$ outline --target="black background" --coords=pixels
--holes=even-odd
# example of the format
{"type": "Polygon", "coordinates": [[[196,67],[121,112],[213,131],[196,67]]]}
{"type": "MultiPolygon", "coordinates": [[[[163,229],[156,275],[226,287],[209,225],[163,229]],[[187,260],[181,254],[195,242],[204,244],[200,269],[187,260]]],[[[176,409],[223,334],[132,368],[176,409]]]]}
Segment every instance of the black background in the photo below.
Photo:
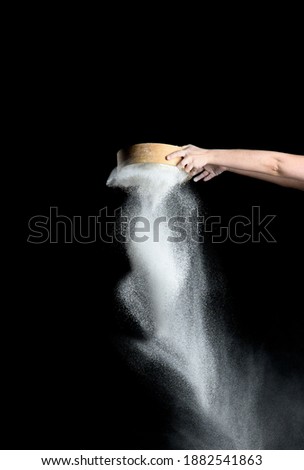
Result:
{"type": "MultiPolygon", "coordinates": [[[[123,322],[116,308],[113,290],[128,267],[122,248],[98,242],[90,245],[70,244],[28,244],[28,218],[38,214],[48,215],[50,206],[58,206],[60,213],[67,215],[96,215],[101,208],[107,206],[112,210],[120,205],[124,197],[119,191],[106,188],[105,182],[116,161],[116,152],[124,145],[142,142],[161,142],[179,145],[192,144],[208,148],[258,148],[304,154],[302,113],[304,101],[297,63],[289,54],[282,56],[280,46],[275,57],[275,47],[270,45],[266,60],[262,62],[254,40],[244,52],[223,47],[210,53],[206,43],[192,58],[190,48],[184,50],[171,40],[161,56],[156,54],[153,38],[146,33],[147,44],[135,59],[132,54],[138,47],[139,30],[132,41],[125,42],[124,30],[117,46],[100,39],[98,28],[84,33],[78,26],[79,39],[64,25],[48,28],[45,33],[43,25],[28,33],[29,43],[21,48],[20,138],[24,157],[19,167],[23,185],[18,207],[22,206],[21,256],[17,259],[19,287],[11,293],[13,308],[8,317],[10,326],[7,330],[8,378],[5,383],[7,410],[3,448],[82,448],[135,449],[164,448],[168,445],[163,432],[170,417],[170,405],[165,403],[136,376],[115,349],[115,336],[123,331],[123,322]]],[[[257,347],[261,345],[281,364],[282,374],[300,373],[303,359],[303,193],[231,174],[224,174],[210,182],[193,185],[209,213],[228,217],[239,214],[249,215],[252,205],[261,205],[263,214],[277,214],[273,229],[277,243],[235,245],[231,241],[212,248],[227,282],[230,300],[228,319],[235,334],[257,347]]]]}

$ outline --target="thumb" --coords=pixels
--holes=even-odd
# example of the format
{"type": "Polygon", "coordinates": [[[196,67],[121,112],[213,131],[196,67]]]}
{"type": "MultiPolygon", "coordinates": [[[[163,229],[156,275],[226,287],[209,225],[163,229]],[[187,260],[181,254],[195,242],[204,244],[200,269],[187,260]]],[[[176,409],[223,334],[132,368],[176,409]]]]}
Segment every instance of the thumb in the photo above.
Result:
{"type": "Polygon", "coordinates": [[[172,154],[167,155],[166,158],[168,160],[170,160],[178,158],[184,158],[185,156],[185,150],[182,149],[177,151],[170,153],[172,154]]]}

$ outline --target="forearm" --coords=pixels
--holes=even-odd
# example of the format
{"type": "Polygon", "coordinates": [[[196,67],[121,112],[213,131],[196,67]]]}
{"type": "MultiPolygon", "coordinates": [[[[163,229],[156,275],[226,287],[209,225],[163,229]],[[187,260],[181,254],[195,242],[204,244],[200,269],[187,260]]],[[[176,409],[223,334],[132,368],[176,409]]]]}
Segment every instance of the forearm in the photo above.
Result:
{"type": "Polygon", "coordinates": [[[230,168],[230,169],[227,168],[226,170],[231,172],[234,173],[250,177],[257,179],[274,183],[281,186],[288,187],[301,190],[304,191],[304,182],[299,180],[277,176],[269,175],[264,173],[249,171],[234,169],[230,168]]]}
{"type": "Polygon", "coordinates": [[[208,163],[221,166],[225,166],[230,171],[240,170],[250,172],[259,173],[275,177],[282,177],[300,180],[304,180],[304,157],[276,152],[269,151],[247,150],[236,149],[228,150],[223,150],[208,150],[208,163]]]}

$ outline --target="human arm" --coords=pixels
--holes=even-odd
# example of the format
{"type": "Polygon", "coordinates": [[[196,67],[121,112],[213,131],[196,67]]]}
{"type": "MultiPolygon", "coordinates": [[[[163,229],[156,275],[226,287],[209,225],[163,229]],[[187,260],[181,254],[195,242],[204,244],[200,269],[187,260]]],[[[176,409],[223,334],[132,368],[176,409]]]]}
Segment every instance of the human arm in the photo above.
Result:
{"type": "Polygon", "coordinates": [[[196,182],[202,180],[206,182],[226,171],[258,179],[276,184],[282,186],[297,189],[304,191],[304,181],[297,180],[289,178],[268,175],[264,173],[246,171],[244,170],[228,169],[222,166],[210,165],[206,165],[203,170],[200,174],[195,176],[194,181],[196,182]]]}
{"type": "Polygon", "coordinates": [[[236,172],[246,172],[247,175],[264,179],[262,175],[267,175],[267,180],[278,184],[289,185],[289,179],[304,182],[304,157],[302,156],[270,151],[250,150],[243,150],[239,149],[231,150],[207,150],[190,145],[182,148],[182,149],[167,156],[168,160],[178,157],[183,157],[178,166],[194,176],[202,172],[207,165],[222,167],[229,171],[236,172]],[[278,178],[284,178],[283,182],[278,178]]]}

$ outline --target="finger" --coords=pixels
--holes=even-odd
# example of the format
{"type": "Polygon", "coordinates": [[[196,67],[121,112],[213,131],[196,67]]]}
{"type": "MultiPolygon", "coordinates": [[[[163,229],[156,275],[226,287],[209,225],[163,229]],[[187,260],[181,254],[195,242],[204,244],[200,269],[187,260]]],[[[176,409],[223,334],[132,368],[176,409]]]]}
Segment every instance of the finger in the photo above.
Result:
{"type": "Polygon", "coordinates": [[[191,171],[187,168],[189,167],[188,166],[184,167],[184,171],[189,174],[190,174],[191,171]]]}
{"type": "Polygon", "coordinates": [[[167,160],[171,160],[177,158],[184,158],[186,155],[186,149],[182,149],[177,151],[170,153],[172,154],[167,155],[166,158],[167,160]]]}
{"type": "Polygon", "coordinates": [[[196,182],[208,176],[209,176],[210,172],[209,174],[209,171],[205,170],[204,171],[200,173],[200,175],[195,177],[194,180],[196,182]]]}
{"type": "Polygon", "coordinates": [[[194,182],[197,182],[205,177],[203,175],[204,172],[200,173],[197,177],[196,175],[195,178],[193,178],[194,182]]]}
{"type": "Polygon", "coordinates": [[[176,166],[179,168],[185,170],[186,165],[189,165],[191,163],[191,159],[190,157],[186,157],[181,160],[181,162],[176,166]]]}
{"type": "Polygon", "coordinates": [[[191,164],[187,164],[184,168],[184,169],[187,173],[191,173],[192,169],[193,171],[193,166],[191,164]]]}
{"type": "Polygon", "coordinates": [[[201,173],[202,169],[199,169],[193,168],[192,173],[191,171],[192,176],[195,176],[201,173]]]}
{"type": "Polygon", "coordinates": [[[210,174],[204,178],[204,180],[205,182],[211,180],[215,175],[214,174],[210,174]]]}

